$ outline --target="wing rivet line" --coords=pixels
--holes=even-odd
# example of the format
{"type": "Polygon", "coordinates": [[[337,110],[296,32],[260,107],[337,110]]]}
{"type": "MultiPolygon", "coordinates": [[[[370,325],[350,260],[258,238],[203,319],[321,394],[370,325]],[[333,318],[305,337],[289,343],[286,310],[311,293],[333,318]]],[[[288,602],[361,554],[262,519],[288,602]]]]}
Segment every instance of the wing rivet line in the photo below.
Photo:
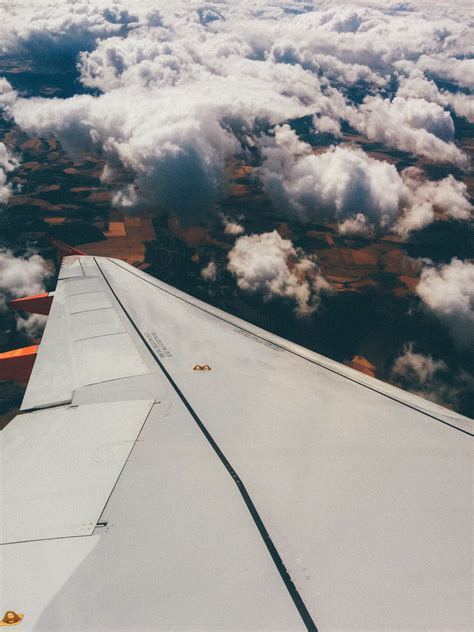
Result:
{"type": "Polygon", "coordinates": [[[211,371],[211,367],[208,365],[200,365],[196,364],[198,365],[194,365],[193,370],[194,371],[211,371]]]}
{"type": "Polygon", "coordinates": [[[0,622],[0,626],[5,626],[18,625],[24,619],[24,614],[20,614],[11,610],[6,612],[3,618],[0,622]]]}

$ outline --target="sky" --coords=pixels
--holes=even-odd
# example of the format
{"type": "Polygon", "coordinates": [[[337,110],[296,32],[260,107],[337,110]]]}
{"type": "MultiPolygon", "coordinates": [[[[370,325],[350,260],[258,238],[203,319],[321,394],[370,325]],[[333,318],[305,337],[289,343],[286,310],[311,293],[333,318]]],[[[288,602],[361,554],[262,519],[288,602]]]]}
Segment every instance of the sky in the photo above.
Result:
{"type": "MultiPolygon", "coordinates": [[[[457,222],[472,222],[472,207],[466,184],[471,168],[471,158],[458,141],[457,122],[474,123],[474,62],[473,11],[468,2],[385,1],[375,2],[273,1],[193,2],[81,0],[0,1],[0,56],[4,59],[28,57],[51,69],[67,60],[75,67],[82,89],[68,98],[45,98],[15,91],[8,81],[0,78],[0,105],[4,115],[30,135],[55,136],[72,157],[86,151],[97,152],[106,160],[102,181],[111,181],[118,165],[132,173],[132,182],[115,191],[113,204],[127,211],[151,206],[178,216],[183,224],[199,223],[216,214],[217,203],[228,190],[226,163],[239,154],[258,156],[256,177],[279,214],[303,225],[319,222],[335,223],[340,234],[372,237],[390,233],[404,241],[442,216],[457,222]],[[401,152],[443,171],[443,177],[433,178],[432,171],[413,165],[400,170],[390,161],[343,141],[348,127],[368,141],[382,144],[388,152],[401,152]],[[325,139],[325,151],[314,152],[312,144],[298,134],[292,122],[304,118],[309,122],[312,137],[325,139]]],[[[275,232],[247,235],[239,224],[224,218],[227,233],[236,239],[228,257],[228,270],[241,290],[258,294],[266,301],[283,296],[291,300],[299,317],[312,314],[330,289],[315,260],[275,232]]],[[[447,326],[457,347],[474,349],[474,262],[455,257],[442,265],[424,259],[416,293],[425,308],[447,326]]],[[[0,204],[5,205],[12,190],[11,175],[21,158],[0,142],[0,204]]],[[[420,365],[409,347],[401,354],[411,361],[399,362],[398,371],[420,365]]],[[[213,261],[201,273],[211,284],[217,275],[213,261]]],[[[33,262],[26,256],[14,267],[21,279],[20,267],[31,269],[33,262]]],[[[11,252],[1,253],[4,267],[11,260],[11,252]]],[[[35,274],[30,285],[39,287],[35,274]]]]}

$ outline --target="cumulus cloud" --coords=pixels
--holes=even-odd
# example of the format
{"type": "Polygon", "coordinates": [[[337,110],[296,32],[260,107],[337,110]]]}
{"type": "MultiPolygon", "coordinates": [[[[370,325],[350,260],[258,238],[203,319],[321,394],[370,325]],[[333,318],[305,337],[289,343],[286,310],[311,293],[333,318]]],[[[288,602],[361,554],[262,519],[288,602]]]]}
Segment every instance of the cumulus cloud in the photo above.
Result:
{"type": "Polygon", "coordinates": [[[0,77],[0,108],[4,108],[16,101],[18,94],[13,88],[8,80],[4,77],[0,77]]]}
{"type": "Polygon", "coordinates": [[[434,220],[436,210],[454,219],[467,220],[471,217],[472,207],[468,200],[467,186],[450,175],[439,182],[427,181],[416,167],[405,169],[400,175],[395,167],[387,162],[374,159],[360,149],[344,146],[332,147],[322,153],[315,154],[310,145],[299,140],[296,133],[287,125],[276,127],[274,135],[261,138],[263,164],[259,172],[266,191],[278,208],[303,222],[316,221],[338,221],[341,234],[373,235],[374,230],[393,230],[406,238],[412,231],[423,228],[434,220]]]}
{"type": "Polygon", "coordinates": [[[394,227],[395,231],[405,238],[413,231],[422,229],[433,222],[435,215],[435,211],[441,212],[447,217],[458,220],[469,220],[472,216],[472,206],[469,200],[467,187],[464,183],[457,180],[451,175],[437,182],[427,181],[423,178],[421,171],[416,168],[408,168],[403,171],[403,179],[409,191],[410,204],[406,208],[394,227]]]}
{"type": "MultiPolygon", "coordinates": [[[[350,3],[321,3],[317,5],[288,1],[247,0],[194,5],[186,2],[160,3],[159,12],[153,0],[132,0],[126,3],[104,0],[68,2],[64,0],[20,1],[4,10],[0,38],[5,55],[23,49],[41,60],[43,54],[78,54],[78,71],[83,84],[101,94],[76,96],[66,100],[18,98],[10,89],[1,94],[16,122],[31,134],[55,134],[70,153],[96,149],[107,159],[107,171],[121,163],[135,174],[133,185],[116,193],[115,202],[129,207],[143,203],[172,211],[185,220],[208,212],[225,184],[224,162],[242,150],[242,138],[259,130],[262,125],[273,125],[308,115],[314,116],[315,130],[339,136],[343,120],[348,120],[371,139],[432,159],[464,164],[466,158],[453,141],[452,119],[445,106],[467,115],[470,109],[462,94],[425,88],[428,81],[407,86],[406,79],[415,72],[445,74],[443,63],[453,61],[452,82],[465,83],[470,66],[461,62],[468,49],[469,31],[462,9],[450,14],[433,9],[407,10],[386,3],[363,8],[350,3]],[[406,82],[393,100],[380,97],[399,82],[406,82]],[[354,103],[359,88],[374,95],[361,104],[354,103]]],[[[348,154],[334,154],[341,163],[348,159],[348,154]]]]}
{"type": "Polygon", "coordinates": [[[347,118],[352,126],[363,134],[369,139],[384,143],[386,146],[428,158],[434,162],[447,162],[455,164],[461,167],[468,167],[468,157],[454,144],[454,123],[449,113],[436,103],[431,103],[421,98],[411,98],[396,97],[392,100],[378,97],[366,97],[363,104],[356,110],[352,109],[348,110],[347,118]]]}
{"type": "Polygon", "coordinates": [[[392,370],[392,373],[397,376],[401,376],[412,382],[415,382],[422,386],[430,385],[439,373],[449,371],[445,362],[441,360],[434,360],[433,357],[414,352],[412,342],[404,346],[402,354],[395,360],[392,370]]]}
{"type": "Polygon", "coordinates": [[[245,228],[240,224],[236,221],[222,214],[221,218],[224,225],[224,234],[231,236],[237,236],[242,234],[245,232],[245,228]]]}
{"type": "Polygon", "coordinates": [[[40,255],[36,254],[20,257],[15,256],[11,250],[4,248],[0,250],[0,312],[8,310],[8,301],[25,296],[40,293],[45,291],[45,281],[50,275],[45,261],[40,255]]]}
{"type": "Polygon", "coordinates": [[[315,261],[304,256],[295,249],[291,241],[282,238],[277,231],[268,233],[240,237],[228,255],[228,269],[235,277],[240,288],[247,292],[261,294],[266,301],[276,297],[288,299],[296,304],[295,313],[300,316],[307,316],[313,313],[319,305],[321,292],[330,291],[330,286],[321,274],[315,261]]]}
{"type": "Polygon", "coordinates": [[[138,95],[131,89],[123,92],[119,101],[113,92],[97,98],[87,95],[78,96],[66,101],[35,99],[17,101],[14,112],[17,123],[29,133],[47,135],[53,133],[71,154],[96,148],[102,150],[104,155],[113,164],[119,162],[136,173],[135,185],[124,190],[116,200],[129,207],[137,200],[157,204],[187,220],[197,217],[208,210],[219,190],[225,158],[237,151],[238,144],[234,136],[220,125],[212,109],[207,110],[204,97],[202,103],[186,101],[185,95],[171,95],[165,91],[148,95],[138,95]]]}
{"type": "Polygon", "coordinates": [[[370,224],[368,219],[363,213],[357,213],[357,214],[341,222],[338,227],[339,232],[341,235],[352,236],[358,236],[368,238],[374,236],[374,228],[372,224],[370,224]]]}
{"type": "Polygon", "coordinates": [[[438,317],[447,326],[456,345],[462,349],[472,349],[474,345],[474,263],[453,258],[449,264],[439,266],[429,265],[422,270],[420,281],[416,288],[416,292],[422,300],[425,307],[438,317]]]}
{"type": "Polygon", "coordinates": [[[16,326],[17,330],[32,339],[39,337],[42,333],[46,324],[47,316],[36,314],[29,314],[24,317],[20,315],[17,315],[16,320],[16,326]]]}
{"type": "Polygon", "coordinates": [[[226,159],[241,151],[240,133],[254,126],[257,120],[276,122],[289,116],[301,116],[311,111],[306,103],[319,89],[317,78],[307,77],[301,68],[267,68],[262,65],[240,68],[227,61],[227,76],[214,75],[197,83],[161,87],[155,86],[144,88],[133,84],[110,91],[100,96],[80,95],[65,100],[53,99],[18,99],[11,109],[15,122],[30,134],[55,135],[70,154],[97,148],[111,164],[119,162],[137,174],[134,184],[116,196],[116,201],[128,206],[141,201],[172,211],[186,221],[195,219],[210,210],[223,185],[223,171],[226,159]]]}
{"type": "Polygon", "coordinates": [[[474,59],[459,59],[443,54],[437,54],[435,55],[422,55],[417,62],[417,66],[422,70],[430,74],[452,82],[460,86],[468,88],[474,88],[474,59]]]}
{"type": "MultiPolygon", "coordinates": [[[[19,257],[15,256],[11,250],[3,248],[0,252],[0,313],[8,311],[8,302],[13,299],[39,293],[45,291],[45,283],[50,274],[45,261],[41,256],[34,254],[19,257]]],[[[34,314],[28,314],[24,316],[17,314],[16,319],[16,328],[30,338],[34,338],[41,334],[47,317],[34,314]]]]}
{"type": "Polygon", "coordinates": [[[216,281],[217,273],[217,265],[215,261],[211,260],[201,271],[201,276],[204,280],[212,282],[216,281]]]}
{"type": "Polygon", "coordinates": [[[92,3],[86,0],[77,0],[70,2],[63,0],[47,0],[27,2],[22,0],[10,4],[9,8],[2,7],[2,22],[0,28],[0,52],[7,54],[26,52],[53,61],[55,56],[59,54],[77,55],[78,51],[92,49],[97,39],[116,35],[125,35],[136,23],[138,18],[118,2],[98,0],[92,3]]]}
{"type": "Polygon", "coordinates": [[[390,373],[390,379],[403,388],[423,398],[439,404],[456,408],[459,406],[460,400],[464,394],[474,389],[474,377],[465,371],[460,370],[454,371],[441,359],[435,359],[429,354],[424,354],[415,350],[414,343],[405,344],[400,354],[395,360],[390,373]]]}
{"type": "Polygon", "coordinates": [[[260,173],[266,191],[277,205],[302,221],[338,220],[342,222],[361,212],[373,223],[383,228],[390,225],[398,215],[400,200],[405,191],[403,183],[395,167],[385,162],[375,160],[358,148],[332,147],[326,152],[315,155],[309,145],[299,140],[295,132],[287,125],[276,127],[274,136],[261,138],[263,163],[260,173]]]}
{"type": "Polygon", "coordinates": [[[18,165],[17,159],[5,145],[4,143],[0,142],[0,205],[6,204],[11,194],[11,185],[7,183],[7,174],[14,170],[18,165]]]}
{"type": "Polygon", "coordinates": [[[453,93],[439,88],[434,81],[427,78],[423,72],[416,68],[410,67],[405,76],[402,73],[399,78],[399,85],[397,91],[397,96],[407,98],[419,98],[431,103],[436,103],[443,107],[452,109],[458,116],[466,118],[469,122],[474,123],[474,101],[471,96],[460,92],[453,93]]]}

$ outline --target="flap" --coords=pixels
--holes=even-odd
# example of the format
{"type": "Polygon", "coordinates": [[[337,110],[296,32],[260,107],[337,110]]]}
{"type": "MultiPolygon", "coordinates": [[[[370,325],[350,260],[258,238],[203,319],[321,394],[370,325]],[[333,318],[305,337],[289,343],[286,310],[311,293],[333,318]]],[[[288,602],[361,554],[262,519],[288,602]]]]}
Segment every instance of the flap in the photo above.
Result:
{"type": "Polygon", "coordinates": [[[41,410],[17,416],[2,432],[2,525],[1,543],[58,538],[91,534],[153,404],[153,400],[137,400],[41,410]]]}

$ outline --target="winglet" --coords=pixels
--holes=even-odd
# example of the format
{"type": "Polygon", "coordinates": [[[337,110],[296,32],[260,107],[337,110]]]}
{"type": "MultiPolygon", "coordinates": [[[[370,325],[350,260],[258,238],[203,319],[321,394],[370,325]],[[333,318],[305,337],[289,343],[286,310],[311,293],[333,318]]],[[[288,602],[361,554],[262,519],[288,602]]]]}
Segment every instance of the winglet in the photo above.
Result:
{"type": "Polygon", "coordinates": [[[35,295],[20,298],[10,301],[9,306],[14,309],[25,311],[31,313],[45,315],[49,314],[54,295],[54,291],[49,293],[42,293],[35,295]]]}
{"type": "Polygon", "coordinates": [[[65,256],[76,255],[84,256],[86,254],[80,250],[69,245],[55,238],[51,237],[50,240],[51,244],[56,248],[59,258],[60,263],[65,256]]]}
{"type": "Polygon", "coordinates": [[[18,349],[3,353],[0,353],[0,380],[5,381],[13,381],[25,384],[28,382],[30,376],[35,362],[38,349],[38,345],[34,345],[27,347],[18,349]]]}

